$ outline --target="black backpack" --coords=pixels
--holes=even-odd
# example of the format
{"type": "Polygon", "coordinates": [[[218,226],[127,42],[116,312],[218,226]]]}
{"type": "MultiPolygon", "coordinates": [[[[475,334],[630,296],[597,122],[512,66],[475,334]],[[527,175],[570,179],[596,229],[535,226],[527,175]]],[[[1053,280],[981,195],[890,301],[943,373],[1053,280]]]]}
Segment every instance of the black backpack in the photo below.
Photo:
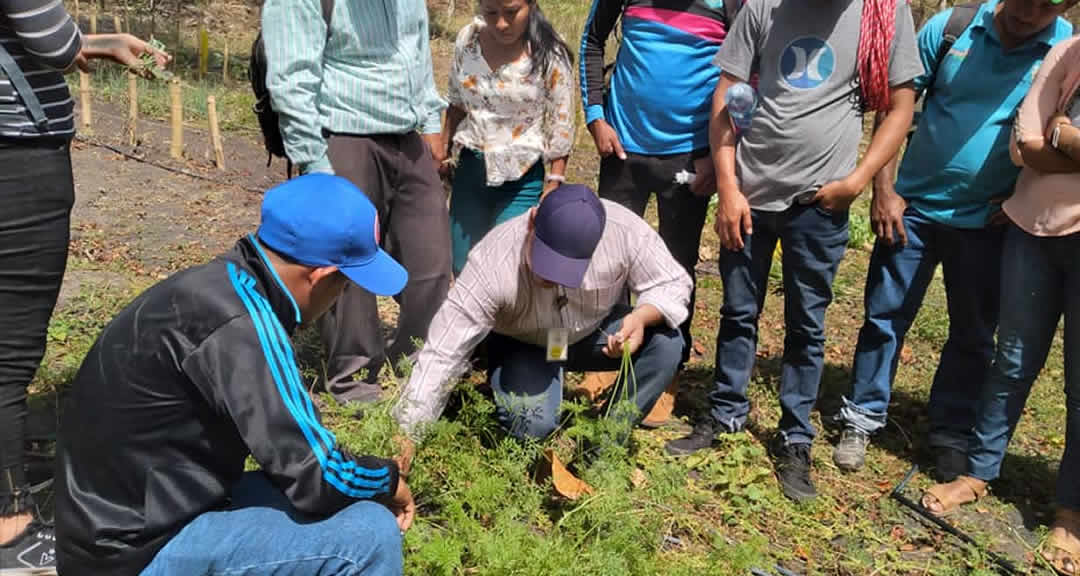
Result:
{"type": "MultiPolygon", "coordinates": [[[[270,95],[266,84],[267,62],[265,47],[260,30],[253,44],[250,55],[248,75],[255,98],[253,109],[258,121],[268,155],[267,167],[270,165],[274,156],[286,158],[287,162],[287,173],[291,177],[292,163],[286,152],[282,136],[280,131],[278,114],[273,110],[270,95]]],[[[323,19],[327,26],[327,35],[329,32],[334,4],[334,0],[320,0],[323,19]]]]}
{"type": "Polygon", "coordinates": [[[930,79],[922,96],[916,101],[915,112],[911,127],[908,134],[908,138],[913,134],[923,110],[924,102],[931,96],[937,73],[941,63],[957,40],[972,23],[981,5],[977,3],[971,3],[954,6],[943,31],[943,40],[937,53],[934,68],[930,71],[930,79]]]}

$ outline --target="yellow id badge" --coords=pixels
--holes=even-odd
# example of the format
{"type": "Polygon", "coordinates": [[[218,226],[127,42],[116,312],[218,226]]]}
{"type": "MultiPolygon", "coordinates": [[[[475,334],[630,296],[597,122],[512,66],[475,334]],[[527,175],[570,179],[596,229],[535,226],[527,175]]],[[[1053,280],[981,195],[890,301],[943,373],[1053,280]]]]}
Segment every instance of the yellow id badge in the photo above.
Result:
{"type": "Polygon", "coordinates": [[[567,360],[568,346],[568,330],[564,329],[549,329],[547,333],[547,341],[546,358],[548,362],[561,362],[567,360]]]}

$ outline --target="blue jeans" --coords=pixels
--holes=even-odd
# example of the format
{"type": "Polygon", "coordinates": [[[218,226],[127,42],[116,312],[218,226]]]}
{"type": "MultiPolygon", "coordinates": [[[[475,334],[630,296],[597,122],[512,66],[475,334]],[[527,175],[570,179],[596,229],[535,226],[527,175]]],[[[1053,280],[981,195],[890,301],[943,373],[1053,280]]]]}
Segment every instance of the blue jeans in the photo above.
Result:
{"type": "Polygon", "coordinates": [[[1057,493],[1058,504],[1063,508],[1080,509],[1080,233],[1065,237],[1043,238],[1033,236],[1015,226],[1010,226],[1006,236],[1002,262],[1000,327],[994,365],[979,401],[974,436],[969,451],[969,474],[985,481],[996,480],[1009,441],[1020,417],[1033,383],[1045,363],[1061,316],[1065,318],[1064,345],[1065,368],[1066,426],[1065,450],[1058,470],[1057,493]]]}
{"type": "Polygon", "coordinates": [[[457,167],[454,173],[449,212],[453,260],[453,274],[458,276],[466,264],[469,251],[492,229],[499,224],[526,212],[538,203],[543,190],[545,172],[543,163],[539,160],[519,179],[494,187],[486,185],[486,164],[482,153],[464,147],[460,153],[457,167]]]}
{"type": "MultiPolygon", "coordinates": [[[[622,359],[608,357],[602,352],[608,337],[598,330],[569,347],[566,363],[546,362],[546,349],[505,336],[492,333],[488,339],[489,382],[495,394],[497,419],[516,437],[544,438],[558,428],[562,395],[563,371],[613,371],[619,368],[622,359]]],[[[674,376],[681,359],[683,340],[679,330],[662,325],[646,329],[643,343],[633,358],[637,386],[636,403],[639,419],[648,413],[674,376]]],[[[631,309],[618,306],[599,326],[612,335],[621,328],[622,319],[631,309]]],[[[622,398],[622,389],[612,391],[608,403],[622,398]]]]}
{"type": "Polygon", "coordinates": [[[785,330],[780,393],[782,412],[779,428],[786,444],[810,444],[816,434],[809,417],[816,400],[823,370],[825,333],[824,324],[825,311],[832,299],[832,282],[848,242],[848,212],[830,213],[815,205],[795,205],[783,212],[752,211],[753,234],[746,237],[743,251],[721,251],[719,266],[724,289],[715,360],[714,387],[710,394],[712,420],[728,433],[742,430],[750,410],[747,391],[756,355],[758,321],[764,302],[774,250],[778,241],[782,242],[785,330]]]}
{"type": "Polygon", "coordinates": [[[177,574],[282,575],[352,575],[377,576],[402,574],[403,566],[400,532],[393,514],[382,505],[371,501],[358,501],[328,518],[320,519],[307,516],[293,508],[283,493],[260,472],[248,472],[232,490],[232,505],[227,509],[203,513],[194,519],[169,541],[142,572],[142,576],[164,576],[177,574]]]}
{"type": "Polygon", "coordinates": [[[872,434],[885,425],[892,385],[905,336],[921,306],[937,265],[942,265],[949,318],[949,332],[932,385],[928,408],[930,428],[929,445],[966,451],[975,421],[975,402],[989,371],[994,349],[994,335],[998,320],[1001,251],[1004,228],[958,229],[934,222],[910,207],[903,216],[908,243],[903,247],[877,242],[872,253],[864,295],[865,319],[859,334],[852,370],[852,398],[845,400],[839,416],[845,425],[872,434]]]}

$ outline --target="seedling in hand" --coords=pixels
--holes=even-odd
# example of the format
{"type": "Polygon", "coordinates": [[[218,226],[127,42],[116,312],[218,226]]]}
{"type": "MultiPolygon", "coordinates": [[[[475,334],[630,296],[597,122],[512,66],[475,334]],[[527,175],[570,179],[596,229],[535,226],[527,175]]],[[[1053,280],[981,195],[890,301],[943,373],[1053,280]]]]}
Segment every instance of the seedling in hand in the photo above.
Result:
{"type": "Polygon", "coordinates": [[[147,72],[155,78],[160,80],[167,81],[171,80],[174,74],[159,65],[155,56],[155,52],[166,53],[165,45],[155,38],[151,38],[148,44],[149,49],[140,56],[140,60],[142,64],[142,71],[147,72]]]}

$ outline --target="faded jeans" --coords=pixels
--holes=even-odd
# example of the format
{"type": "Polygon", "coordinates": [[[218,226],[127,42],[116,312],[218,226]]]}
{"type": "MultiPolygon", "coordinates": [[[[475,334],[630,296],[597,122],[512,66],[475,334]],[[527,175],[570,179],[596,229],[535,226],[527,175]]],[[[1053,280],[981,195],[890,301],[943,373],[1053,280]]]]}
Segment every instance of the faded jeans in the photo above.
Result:
{"type": "Polygon", "coordinates": [[[1008,444],[1020,417],[1033,384],[1046,361],[1060,318],[1064,314],[1065,400],[1066,413],[1065,448],[1058,473],[1057,496],[1059,506],[1080,510],[1080,233],[1062,237],[1035,237],[1012,224],[1007,233],[1002,263],[1000,328],[994,365],[980,399],[974,435],[969,451],[969,474],[985,481],[996,480],[1008,444]]]}
{"type": "Polygon", "coordinates": [[[313,518],[296,510],[281,491],[261,472],[247,472],[233,489],[232,504],[228,509],[206,512],[196,517],[165,545],[141,574],[145,576],[165,576],[181,574],[220,575],[331,575],[396,576],[403,572],[401,536],[395,517],[385,506],[372,501],[358,501],[326,518],[313,518]]]}
{"type": "Polygon", "coordinates": [[[839,417],[848,426],[870,434],[885,426],[892,385],[906,334],[919,311],[938,264],[942,265],[949,317],[949,331],[932,385],[928,409],[930,424],[929,445],[965,451],[975,422],[974,398],[978,397],[989,371],[994,349],[994,335],[998,319],[1001,250],[1004,227],[976,229],[958,229],[935,222],[909,207],[903,220],[908,240],[906,247],[890,246],[879,240],[873,249],[865,289],[865,320],[859,334],[852,370],[852,397],[845,399],[839,417]]]}

